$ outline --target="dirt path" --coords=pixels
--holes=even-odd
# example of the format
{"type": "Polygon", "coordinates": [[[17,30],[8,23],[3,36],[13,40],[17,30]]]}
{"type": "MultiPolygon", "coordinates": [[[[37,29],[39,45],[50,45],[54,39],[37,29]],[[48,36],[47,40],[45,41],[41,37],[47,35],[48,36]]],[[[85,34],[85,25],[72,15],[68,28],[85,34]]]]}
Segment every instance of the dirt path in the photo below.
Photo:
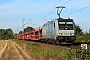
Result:
{"type": "Polygon", "coordinates": [[[6,40],[0,40],[0,59],[1,57],[1,56],[3,53],[7,46],[7,44],[6,40]]]}
{"type": "Polygon", "coordinates": [[[10,39],[8,42],[7,40],[7,47],[5,51],[1,57],[1,59],[0,60],[28,60],[26,59],[25,58],[20,52],[15,45],[10,39]]]}

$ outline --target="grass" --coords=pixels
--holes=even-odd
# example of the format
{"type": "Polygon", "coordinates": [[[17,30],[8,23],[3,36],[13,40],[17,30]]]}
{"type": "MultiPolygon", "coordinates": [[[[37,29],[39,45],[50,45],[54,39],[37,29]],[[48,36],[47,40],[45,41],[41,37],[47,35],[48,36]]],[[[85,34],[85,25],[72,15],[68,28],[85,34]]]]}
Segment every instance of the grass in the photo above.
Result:
{"type": "Polygon", "coordinates": [[[24,48],[22,49],[26,49],[26,50],[31,57],[37,60],[75,60],[76,56],[76,49],[62,49],[54,47],[52,47],[45,45],[38,44],[33,42],[28,42],[30,43],[20,40],[13,40],[20,46],[24,48]]]}
{"type": "Polygon", "coordinates": [[[52,47],[45,46],[34,43],[27,43],[26,45],[28,50],[31,51],[32,54],[31,55],[32,57],[38,59],[38,60],[42,59],[46,59],[44,60],[48,59],[52,59],[57,60],[61,59],[64,55],[65,54],[63,50],[62,52],[60,49],[52,47]]]}
{"type": "Polygon", "coordinates": [[[53,46],[52,47],[45,45],[43,45],[31,42],[28,43],[24,41],[20,40],[14,40],[18,45],[24,48],[25,45],[26,47],[26,49],[28,53],[31,57],[36,59],[37,60],[62,60],[63,59],[64,60],[69,59],[67,60],[72,59],[74,59],[74,54],[72,54],[75,53],[75,51],[73,50],[71,51],[71,49],[63,49],[57,48],[53,46]],[[72,52],[74,52],[72,53],[70,52],[72,52]]]}

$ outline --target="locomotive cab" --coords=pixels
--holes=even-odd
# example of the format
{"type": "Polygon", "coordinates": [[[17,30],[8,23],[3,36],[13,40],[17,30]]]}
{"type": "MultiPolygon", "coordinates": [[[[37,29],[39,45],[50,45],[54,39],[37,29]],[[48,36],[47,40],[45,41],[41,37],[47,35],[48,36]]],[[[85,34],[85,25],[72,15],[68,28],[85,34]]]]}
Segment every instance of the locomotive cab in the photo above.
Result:
{"type": "Polygon", "coordinates": [[[55,39],[58,43],[67,42],[75,42],[76,38],[76,31],[75,24],[73,20],[73,19],[68,18],[70,19],[66,19],[58,18],[60,19],[55,19],[54,21],[54,25],[53,30],[54,28],[54,33],[53,34],[55,39]]]}

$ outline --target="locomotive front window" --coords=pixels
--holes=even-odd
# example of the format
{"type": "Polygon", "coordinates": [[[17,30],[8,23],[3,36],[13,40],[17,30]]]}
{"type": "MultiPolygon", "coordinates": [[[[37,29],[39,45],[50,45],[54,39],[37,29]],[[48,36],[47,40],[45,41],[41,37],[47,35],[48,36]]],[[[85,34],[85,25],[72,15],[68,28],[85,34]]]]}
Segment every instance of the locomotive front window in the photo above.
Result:
{"type": "Polygon", "coordinates": [[[73,23],[71,22],[67,22],[63,23],[59,22],[59,30],[73,30],[73,23]],[[60,23],[61,23],[61,24],[60,25],[60,23]]]}
{"type": "Polygon", "coordinates": [[[64,30],[65,26],[65,24],[59,24],[59,30],[64,30]]]}
{"type": "Polygon", "coordinates": [[[73,24],[67,24],[67,26],[66,24],[67,28],[66,26],[67,30],[73,30],[73,24]]]}

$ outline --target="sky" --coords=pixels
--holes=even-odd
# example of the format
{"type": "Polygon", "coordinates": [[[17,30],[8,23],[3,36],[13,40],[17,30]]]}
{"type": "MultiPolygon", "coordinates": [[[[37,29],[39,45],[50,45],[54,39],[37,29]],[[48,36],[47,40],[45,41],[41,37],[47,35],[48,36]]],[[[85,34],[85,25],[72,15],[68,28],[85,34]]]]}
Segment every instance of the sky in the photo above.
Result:
{"type": "Polygon", "coordinates": [[[56,18],[58,18],[57,12],[57,8],[54,7],[60,6],[64,6],[67,7],[63,9],[61,13],[61,17],[64,18],[68,18],[68,17],[73,19],[76,25],[78,25],[84,30],[82,31],[86,31],[89,30],[90,26],[90,0],[0,0],[0,29],[6,29],[10,28],[12,29],[14,33],[18,33],[21,29],[22,31],[22,20],[25,19],[24,22],[25,26],[24,24],[24,28],[26,28],[28,26],[34,27],[35,29],[39,27],[44,26],[42,25],[46,23],[46,22],[56,18]],[[17,29],[18,27],[18,31],[17,29]]]}

